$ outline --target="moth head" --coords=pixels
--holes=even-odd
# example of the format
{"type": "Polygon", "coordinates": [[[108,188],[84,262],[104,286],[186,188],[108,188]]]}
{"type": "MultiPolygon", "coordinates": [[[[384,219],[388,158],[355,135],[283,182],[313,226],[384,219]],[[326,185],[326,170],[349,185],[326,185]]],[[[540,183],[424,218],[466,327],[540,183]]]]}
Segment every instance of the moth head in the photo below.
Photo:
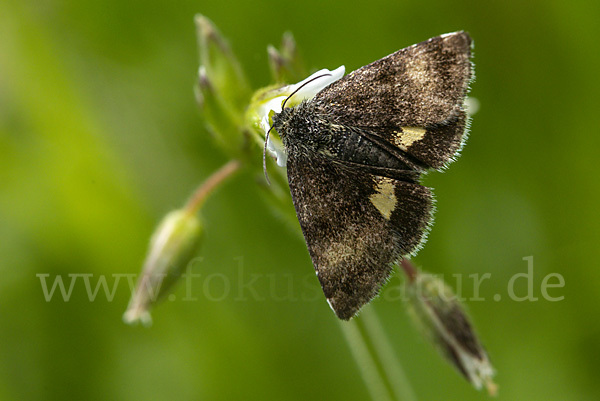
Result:
{"type": "Polygon", "coordinates": [[[290,107],[282,109],[281,112],[275,114],[272,118],[273,123],[271,128],[274,129],[281,139],[283,141],[286,136],[290,124],[293,117],[296,106],[290,107]]]}
{"type": "MultiPolygon", "coordinates": [[[[296,87],[285,99],[281,105],[281,112],[275,114],[273,121],[265,135],[265,141],[263,151],[263,169],[267,183],[270,185],[270,182],[266,166],[266,154],[269,143],[270,132],[275,128],[282,139],[285,135],[285,122],[289,120],[289,118],[284,118],[291,115],[285,108],[286,105],[291,98],[303,89],[311,84],[315,81],[328,77],[330,77],[325,85],[320,88],[321,89],[343,76],[344,72],[344,68],[343,66],[331,72],[314,74],[310,77],[299,84],[295,85],[296,87]]],[[[303,96],[303,100],[308,97],[303,96]]],[[[318,93],[317,91],[311,97],[318,93]]]]}

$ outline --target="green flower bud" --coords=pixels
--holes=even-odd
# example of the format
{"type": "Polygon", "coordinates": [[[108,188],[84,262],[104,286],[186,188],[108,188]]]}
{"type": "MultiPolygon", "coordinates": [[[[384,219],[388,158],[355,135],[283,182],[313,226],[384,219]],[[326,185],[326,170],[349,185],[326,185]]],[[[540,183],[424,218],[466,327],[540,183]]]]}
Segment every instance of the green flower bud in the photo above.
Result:
{"type": "Polygon", "coordinates": [[[123,317],[125,323],[132,323],[140,321],[145,324],[151,323],[150,308],[168,292],[194,257],[201,242],[203,231],[202,225],[198,217],[185,210],[175,210],[166,215],[156,229],[151,239],[148,253],[144,265],[143,270],[129,304],[128,308],[123,317]]]}
{"type": "Polygon", "coordinates": [[[196,97],[202,113],[206,126],[217,142],[231,157],[238,158],[243,147],[245,140],[241,128],[243,117],[227,104],[217,91],[204,66],[200,66],[198,74],[198,78],[197,85],[195,89],[196,97]]]}
{"type": "Polygon", "coordinates": [[[286,81],[285,72],[285,66],[286,62],[284,58],[274,46],[270,45],[267,48],[269,63],[273,80],[278,84],[282,84],[290,81],[286,81]]]}
{"type": "Polygon", "coordinates": [[[479,390],[484,384],[491,395],[496,394],[497,388],[493,380],[494,370],[485,351],[477,337],[475,332],[463,307],[451,289],[439,278],[429,274],[421,273],[413,269],[407,281],[407,293],[409,300],[409,311],[426,336],[455,367],[479,390]]]}
{"type": "MultiPolygon", "coordinates": [[[[302,62],[299,56],[295,40],[291,32],[284,32],[282,39],[281,48],[281,52],[285,59],[286,59],[292,64],[298,64],[302,62]]],[[[306,75],[303,71],[303,76],[306,75]]],[[[303,77],[298,77],[299,79],[303,77]]]]}
{"type": "Polygon", "coordinates": [[[232,108],[237,114],[242,115],[245,108],[251,96],[251,90],[248,82],[239,63],[228,44],[212,22],[207,17],[198,14],[195,18],[196,23],[201,66],[203,66],[209,79],[212,84],[215,91],[223,100],[227,106],[232,108]]]}
{"type": "Polygon", "coordinates": [[[274,46],[269,45],[267,49],[269,57],[269,62],[273,79],[277,84],[281,84],[299,81],[300,80],[307,75],[302,61],[298,54],[296,44],[292,34],[288,32],[283,35],[281,46],[281,50],[277,50],[274,46]]]}

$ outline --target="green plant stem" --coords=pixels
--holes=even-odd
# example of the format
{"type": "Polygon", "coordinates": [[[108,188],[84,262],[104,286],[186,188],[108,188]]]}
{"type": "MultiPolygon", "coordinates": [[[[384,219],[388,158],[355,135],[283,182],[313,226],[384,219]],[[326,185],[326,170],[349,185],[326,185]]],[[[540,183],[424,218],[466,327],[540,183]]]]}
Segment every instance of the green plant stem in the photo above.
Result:
{"type": "Polygon", "coordinates": [[[338,321],[347,343],[359,369],[364,382],[370,395],[372,400],[377,401],[393,401],[390,392],[381,376],[374,358],[368,347],[364,337],[355,320],[348,322],[338,321]]]}
{"type": "Polygon", "coordinates": [[[400,362],[396,357],[395,352],[373,307],[365,308],[360,316],[375,351],[385,374],[391,387],[396,399],[406,401],[416,401],[417,397],[400,362]]]}
{"type": "Polygon", "coordinates": [[[226,180],[232,176],[235,172],[239,170],[242,164],[237,160],[231,160],[214,173],[199,186],[185,206],[185,210],[190,214],[195,214],[201,207],[211,193],[226,180]]]}
{"type": "Polygon", "coordinates": [[[376,314],[375,310],[371,307],[367,307],[361,312],[361,316],[349,322],[339,321],[342,331],[372,399],[376,401],[384,400],[397,401],[418,401],[415,393],[399,361],[396,357],[392,346],[376,314]]]}

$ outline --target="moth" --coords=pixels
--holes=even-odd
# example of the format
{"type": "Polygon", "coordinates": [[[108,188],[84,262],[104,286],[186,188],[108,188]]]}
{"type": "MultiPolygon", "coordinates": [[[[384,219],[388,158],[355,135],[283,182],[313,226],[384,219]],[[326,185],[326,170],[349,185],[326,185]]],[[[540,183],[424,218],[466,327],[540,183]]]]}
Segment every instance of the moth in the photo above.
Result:
{"type": "Polygon", "coordinates": [[[349,320],[377,294],[390,275],[394,265],[403,257],[414,255],[423,243],[432,220],[434,207],[431,189],[420,184],[421,175],[431,169],[440,170],[450,163],[464,144],[468,122],[464,102],[473,73],[471,58],[472,40],[466,32],[456,32],[435,37],[398,51],[359,69],[330,84],[313,97],[274,115],[272,128],[280,135],[287,157],[287,174],[293,202],[314,267],[328,303],[340,319],[349,320]]]}

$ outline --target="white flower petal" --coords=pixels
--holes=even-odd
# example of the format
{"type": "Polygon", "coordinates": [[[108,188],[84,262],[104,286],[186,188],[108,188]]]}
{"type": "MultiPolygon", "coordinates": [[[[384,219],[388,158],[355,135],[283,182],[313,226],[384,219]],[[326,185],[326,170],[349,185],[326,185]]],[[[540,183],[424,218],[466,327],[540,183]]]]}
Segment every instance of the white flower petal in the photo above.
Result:
{"type": "Polygon", "coordinates": [[[298,103],[303,100],[312,98],[319,92],[332,83],[342,78],[345,72],[345,66],[341,66],[332,71],[325,69],[319,70],[304,80],[296,84],[289,86],[289,94],[301,87],[302,89],[294,95],[294,103],[298,103]],[[330,76],[324,76],[307,84],[306,83],[315,78],[321,75],[325,75],[326,74],[330,74],[330,76]]]}
{"type": "Polygon", "coordinates": [[[257,113],[261,119],[261,127],[266,133],[270,127],[270,120],[269,116],[272,110],[276,113],[280,113],[282,108],[281,109],[282,102],[286,99],[287,95],[283,96],[277,96],[272,98],[265,102],[258,108],[257,113]]]}
{"type": "Polygon", "coordinates": [[[285,167],[287,162],[287,155],[284,148],[280,141],[271,140],[273,139],[270,135],[267,141],[267,150],[277,158],[277,164],[281,167],[285,167]]]}

